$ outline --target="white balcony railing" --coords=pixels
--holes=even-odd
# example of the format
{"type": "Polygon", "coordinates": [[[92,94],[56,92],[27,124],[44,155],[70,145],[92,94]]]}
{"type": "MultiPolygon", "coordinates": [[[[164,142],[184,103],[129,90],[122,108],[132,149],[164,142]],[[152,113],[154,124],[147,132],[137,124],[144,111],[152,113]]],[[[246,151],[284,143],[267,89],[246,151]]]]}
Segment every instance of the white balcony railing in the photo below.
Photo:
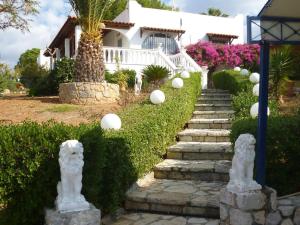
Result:
{"type": "Polygon", "coordinates": [[[170,70],[172,74],[176,73],[177,68],[169,58],[164,53],[159,50],[137,49],[120,48],[112,47],[104,47],[103,51],[104,55],[104,61],[108,69],[115,68],[118,63],[121,68],[127,67],[134,69],[141,69],[151,64],[163,66],[170,70]]]}

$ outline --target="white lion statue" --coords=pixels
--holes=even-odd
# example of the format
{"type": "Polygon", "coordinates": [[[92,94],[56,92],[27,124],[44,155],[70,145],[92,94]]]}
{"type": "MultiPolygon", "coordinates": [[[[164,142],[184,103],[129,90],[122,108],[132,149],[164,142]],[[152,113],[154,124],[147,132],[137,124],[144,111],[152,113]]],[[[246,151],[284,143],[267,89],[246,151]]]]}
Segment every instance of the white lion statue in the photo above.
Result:
{"type": "Polygon", "coordinates": [[[135,95],[139,95],[141,93],[142,87],[142,82],[143,84],[142,79],[142,75],[141,73],[137,73],[135,77],[135,86],[134,84],[135,95]]]}
{"type": "Polygon", "coordinates": [[[249,134],[241,134],[235,143],[234,151],[235,152],[232,163],[232,167],[230,170],[230,181],[227,187],[228,190],[235,193],[240,193],[257,190],[261,190],[261,185],[257,184],[257,182],[253,180],[253,174],[255,155],[255,145],[256,141],[253,135],[249,134]]]}
{"type": "Polygon", "coordinates": [[[72,212],[86,210],[90,208],[90,204],[86,201],[84,197],[81,193],[82,185],[82,169],[84,164],[83,157],[83,144],[75,140],[69,140],[61,144],[60,149],[59,156],[59,160],[61,176],[61,180],[57,186],[58,195],[56,201],[56,206],[58,211],[63,212],[72,212]]]}

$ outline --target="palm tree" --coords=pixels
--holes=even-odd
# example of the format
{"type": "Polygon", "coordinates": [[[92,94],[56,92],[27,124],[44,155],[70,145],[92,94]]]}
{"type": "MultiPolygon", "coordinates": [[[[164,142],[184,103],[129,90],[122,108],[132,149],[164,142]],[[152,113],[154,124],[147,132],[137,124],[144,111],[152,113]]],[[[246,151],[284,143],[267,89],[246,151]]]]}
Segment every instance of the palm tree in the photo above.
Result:
{"type": "Polygon", "coordinates": [[[277,100],[279,100],[280,90],[280,88],[285,80],[287,80],[288,76],[291,72],[292,66],[293,61],[291,55],[291,48],[288,46],[286,46],[282,48],[278,48],[273,51],[271,55],[270,66],[270,73],[269,71],[270,77],[271,82],[272,80],[273,88],[273,94],[277,100]]]}
{"type": "Polygon", "coordinates": [[[229,15],[223,13],[220,9],[214,8],[209,8],[207,12],[208,13],[200,13],[203,15],[215,16],[222,17],[228,17],[229,15]]]}
{"type": "Polygon", "coordinates": [[[75,82],[100,82],[104,80],[104,75],[105,69],[103,57],[103,47],[102,30],[105,26],[102,21],[106,10],[107,10],[115,0],[69,0],[70,3],[77,17],[79,23],[82,29],[82,32],[78,48],[78,53],[76,58],[75,69],[75,76],[74,78],[75,82]]]}

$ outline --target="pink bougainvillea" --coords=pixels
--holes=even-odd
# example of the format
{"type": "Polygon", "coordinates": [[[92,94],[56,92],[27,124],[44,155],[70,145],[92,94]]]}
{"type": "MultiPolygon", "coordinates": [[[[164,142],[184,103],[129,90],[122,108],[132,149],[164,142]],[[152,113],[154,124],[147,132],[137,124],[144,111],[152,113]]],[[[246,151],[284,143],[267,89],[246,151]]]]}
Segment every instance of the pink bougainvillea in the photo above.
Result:
{"type": "Polygon", "coordinates": [[[205,42],[201,41],[195,44],[187,46],[187,52],[199,65],[203,66],[207,66],[210,68],[215,68],[221,65],[232,68],[236,66],[240,66],[245,68],[252,69],[256,68],[259,64],[259,52],[260,50],[259,45],[239,44],[241,45],[226,45],[214,44],[210,42],[205,42]]]}

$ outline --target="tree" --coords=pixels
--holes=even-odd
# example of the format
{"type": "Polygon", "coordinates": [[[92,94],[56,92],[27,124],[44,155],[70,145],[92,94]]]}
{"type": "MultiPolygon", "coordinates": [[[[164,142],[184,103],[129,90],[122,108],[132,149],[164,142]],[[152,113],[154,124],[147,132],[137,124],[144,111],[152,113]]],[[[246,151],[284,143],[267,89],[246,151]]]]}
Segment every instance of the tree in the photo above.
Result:
{"type": "Polygon", "coordinates": [[[26,51],[20,55],[18,62],[16,66],[16,68],[20,70],[21,73],[26,67],[27,66],[31,64],[37,64],[37,59],[39,55],[40,51],[41,50],[37,48],[33,48],[31,49],[26,51]]]}
{"type": "Polygon", "coordinates": [[[19,75],[20,73],[21,82],[27,87],[31,87],[40,75],[41,73],[41,69],[37,63],[37,58],[41,50],[37,48],[33,48],[22,53],[16,66],[15,65],[15,70],[16,70],[19,75]]]}
{"type": "Polygon", "coordinates": [[[229,15],[223,13],[220,9],[214,8],[209,8],[206,14],[205,12],[200,14],[205,15],[214,16],[221,17],[228,17],[229,15]]]}
{"type": "Polygon", "coordinates": [[[0,30],[4,30],[10,27],[21,30],[22,31],[28,31],[29,24],[28,23],[30,20],[30,15],[34,15],[38,12],[37,8],[38,4],[37,0],[0,0],[0,30]]]}
{"type": "Polygon", "coordinates": [[[284,81],[288,79],[289,74],[291,73],[293,62],[291,55],[291,48],[289,47],[284,47],[282,48],[274,49],[272,53],[271,52],[270,69],[270,80],[271,78],[273,89],[272,87],[273,93],[274,97],[275,96],[276,100],[279,100],[280,94],[280,88],[281,88],[284,81]]]}
{"type": "MultiPolygon", "coordinates": [[[[107,19],[111,20],[113,19],[121,13],[126,7],[127,1],[129,0],[116,0],[112,5],[111,10],[107,10],[105,13],[104,18],[107,19]]],[[[171,10],[172,10],[172,7],[167,5],[159,0],[137,0],[143,7],[160,9],[171,10]]]]}
{"type": "Polygon", "coordinates": [[[100,82],[104,80],[104,75],[105,69],[102,48],[103,50],[103,43],[102,30],[105,26],[103,23],[104,14],[111,6],[116,0],[69,0],[70,3],[77,17],[79,23],[82,29],[81,37],[79,42],[78,51],[75,64],[75,71],[74,78],[75,82],[100,82]]]}

